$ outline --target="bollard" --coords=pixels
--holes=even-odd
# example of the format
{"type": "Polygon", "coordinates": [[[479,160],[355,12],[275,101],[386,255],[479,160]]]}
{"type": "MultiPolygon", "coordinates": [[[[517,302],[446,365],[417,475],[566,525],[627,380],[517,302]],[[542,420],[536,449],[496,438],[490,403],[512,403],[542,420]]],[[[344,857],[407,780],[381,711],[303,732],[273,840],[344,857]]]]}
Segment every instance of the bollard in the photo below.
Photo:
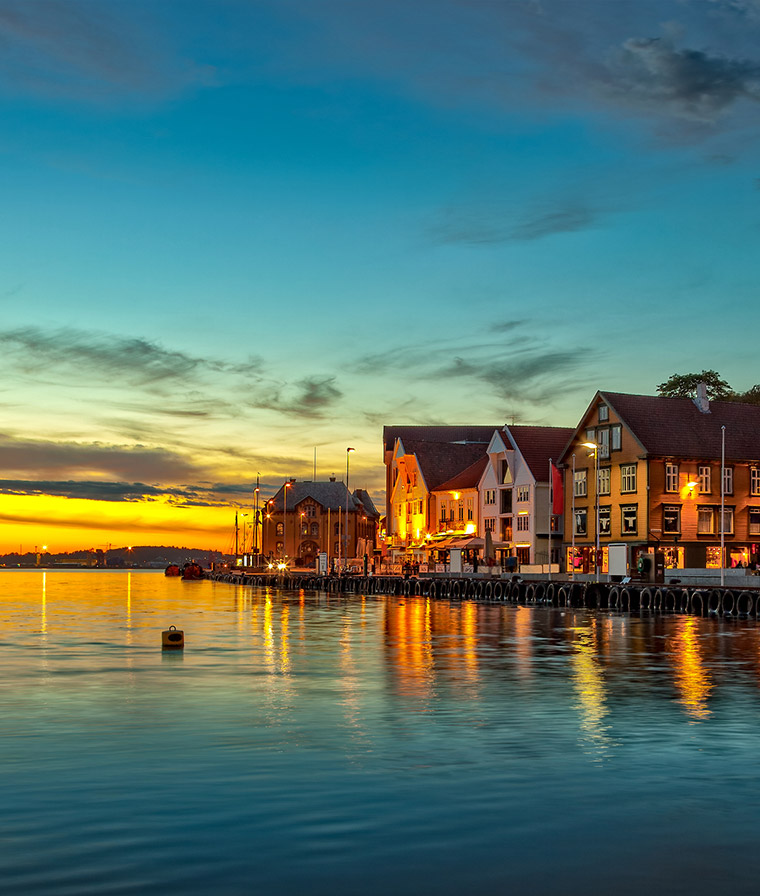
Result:
{"type": "Polygon", "coordinates": [[[184,649],[184,631],[176,629],[175,625],[171,625],[168,630],[162,632],[162,649],[184,649]]]}

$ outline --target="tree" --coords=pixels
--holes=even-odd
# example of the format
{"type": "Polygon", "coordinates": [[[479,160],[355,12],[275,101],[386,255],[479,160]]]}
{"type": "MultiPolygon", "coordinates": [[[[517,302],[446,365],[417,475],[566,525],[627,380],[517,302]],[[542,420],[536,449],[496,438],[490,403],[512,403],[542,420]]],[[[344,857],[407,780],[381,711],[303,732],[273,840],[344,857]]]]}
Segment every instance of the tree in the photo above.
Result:
{"type": "Polygon", "coordinates": [[[665,397],[696,397],[698,383],[705,383],[708,400],[742,400],[734,392],[726,381],[714,370],[704,370],[700,373],[678,374],[672,375],[668,380],[657,387],[658,394],[665,397]]]}

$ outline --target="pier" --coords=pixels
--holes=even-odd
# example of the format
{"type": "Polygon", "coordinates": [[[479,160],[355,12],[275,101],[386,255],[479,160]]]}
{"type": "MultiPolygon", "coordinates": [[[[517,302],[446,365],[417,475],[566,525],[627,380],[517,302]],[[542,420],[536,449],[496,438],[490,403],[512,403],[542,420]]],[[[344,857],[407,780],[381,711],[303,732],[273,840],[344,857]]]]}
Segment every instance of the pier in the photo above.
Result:
{"type": "Polygon", "coordinates": [[[760,611],[760,588],[742,587],[720,587],[708,585],[584,582],[565,580],[546,581],[526,579],[516,576],[510,579],[474,577],[406,577],[395,575],[363,576],[359,575],[331,576],[294,572],[282,574],[267,574],[236,571],[218,571],[211,574],[213,580],[262,588],[278,588],[286,590],[310,590],[344,594],[419,596],[435,599],[468,600],[509,603],[516,605],[545,605],[629,612],[748,618],[757,618],[760,611]]]}

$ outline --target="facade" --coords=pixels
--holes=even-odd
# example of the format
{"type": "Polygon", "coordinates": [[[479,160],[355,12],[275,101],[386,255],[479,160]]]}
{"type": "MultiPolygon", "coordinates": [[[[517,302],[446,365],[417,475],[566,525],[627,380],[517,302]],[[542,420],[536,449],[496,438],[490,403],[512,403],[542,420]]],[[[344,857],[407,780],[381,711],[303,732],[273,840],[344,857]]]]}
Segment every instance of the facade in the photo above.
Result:
{"type": "Polygon", "coordinates": [[[390,559],[396,561],[427,562],[429,540],[439,529],[440,520],[435,517],[441,510],[433,495],[435,491],[483,457],[493,431],[492,427],[472,426],[468,427],[446,426],[432,427],[411,426],[407,427],[385,427],[384,434],[386,473],[386,549],[390,559]]]}
{"type": "Polygon", "coordinates": [[[562,538],[562,506],[553,506],[550,475],[550,463],[557,463],[573,433],[571,428],[514,425],[495,431],[487,448],[488,462],[479,484],[482,533],[491,532],[497,559],[503,567],[516,568],[526,565],[541,565],[549,563],[551,546],[551,563],[559,563],[562,538]]]}
{"type": "Polygon", "coordinates": [[[703,392],[695,399],[597,392],[562,455],[565,485],[565,542],[567,569],[593,573],[596,561],[603,573],[607,568],[607,546],[612,543],[627,544],[629,563],[634,570],[641,552],[663,551],[666,568],[717,568],[756,564],[760,558],[760,407],[731,402],[709,402],[703,392]]]}
{"type": "Polygon", "coordinates": [[[318,553],[328,554],[328,569],[334,564],[342,565],[348,559],[367,557],[371,566],[375,549],[379,515],[368,493],[362,489],[356,489],[350,494],[344,483],[333,478],[325,482],[288,480],[264,507],[262,530],[262,551],[265,560],[284,562],[300,567],[314,567],[318,553]]]}

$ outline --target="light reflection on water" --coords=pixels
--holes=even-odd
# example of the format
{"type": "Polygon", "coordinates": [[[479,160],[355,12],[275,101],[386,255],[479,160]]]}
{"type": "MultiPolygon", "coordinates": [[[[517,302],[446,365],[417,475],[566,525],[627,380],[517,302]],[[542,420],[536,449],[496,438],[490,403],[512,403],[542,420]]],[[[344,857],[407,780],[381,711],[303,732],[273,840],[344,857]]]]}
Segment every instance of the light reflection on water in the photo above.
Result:
{"type": "Polygon", "coordinates": [[[585,892],[750,893],[756,890],[760,721],[758,623],[681,617],[643,618],[572,610],[431,601],[421,597],[346,597],[308,592],[257,592],[230,584],[179,581],[147,572],[0,571],[0,775],[2,787],[0,870],[4,893],[246,893],[258,890],[274,893],[458,893],[493,886],[534,893],[585,892]],[[161,631],[172,623],[186,631],[185,651],[161,653],[161,631]]]}

